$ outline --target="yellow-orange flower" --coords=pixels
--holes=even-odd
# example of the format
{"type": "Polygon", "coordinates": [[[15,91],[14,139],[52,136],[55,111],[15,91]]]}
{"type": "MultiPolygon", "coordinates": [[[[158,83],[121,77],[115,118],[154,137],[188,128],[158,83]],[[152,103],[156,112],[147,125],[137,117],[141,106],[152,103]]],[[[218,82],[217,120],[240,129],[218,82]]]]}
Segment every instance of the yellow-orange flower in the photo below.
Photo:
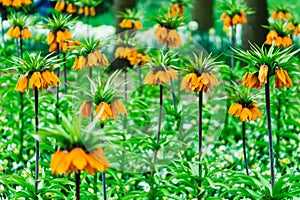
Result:
{"type": "Polygon", "coordinates": [[[181,38],[180,37],[177,31],[173,29],[174,30],[171,30],[169,31],[167,40],[168,42],[168,47],[171,47],[175,48],[173,47],[181,46],[182,44],[181,38]]]}
{"type": "Polygon", "coordinates": [[[3,3],[4,6],[10,7],[10,6],[14,7],[18,7],[30,5],[32,2],[31,0],[1,0],[0,3],[3,3]]]}
{"type": "Polygon", "coordinates": [[[118,116],[119,112],[123,114],[123,117],[126,113],[127,115],[127,112],[126,107],[122,104],[120,100],[115,100],[117,101],[112,102],[110,106],[111,108],[112,113],[112,117],[115,118],[118,116]]]}
{"type": "Polygon", "coordinates": [[[60,30],[56,32],[54,32],[50,31],[46,39],[47,43],[50,45],[49,50],[49,52],[53,52],[53,51],[57,50],[57,44],[59,44],[58,46],[59,50],[63,50],[65,52],[67,48],[67,42],[68,40],[72,40],[72,34],[66,29],[64,30],[60,30]]]}
{"type": "Polygon", "coordinates": [[[144,80],[144,83],[150,85],[155,85],[169,83],[171,79],[177,80],[178,79],[176,71],[169,67],[166,68],[168,69],[159,69],[151,70],[146,76],[144,80]]]}
{"type": "Polygon", "coordinates": [[[154,33],[154,35],[158,37],[158,44],[165,44],[167,42],[168,32],[167,28],[159,26],[158,26],[154,33]]]}
{"type": "Polygon", "coordinates": [[[43,80],[40,72],[34,72],[31,77],[30,80],[30,86],[33,91],[36,86],[38,89],[42,89],[43,85],[43,80]]]}
{"type": "Polygon", "coordinates": [[[119,23],[119,26],[124,29],[141,29],[143,27],[142,23],[138,20],[124,19],[119,23]]]}
{"type": "Polygon", "coordinates": [[[280,67],[276,67],[275,70],[275,87],[279,89],[279,88],[284,87],[289,87],[293,85],[292,81],[288,74],[286,70],[284,70],[280,67]]]}
{"type": "Polygon", "coordinates": [[[240,13],[237,13],[232,16],[230,16],[224,12],[220,17],[220,19],[224,21],[224,26],[229,27],[230,27],[237,24],[246,24],[247,22],[246,14],[244,10],[240,11],[240,13]]]}
{"type": "Polygon", "coordinates": [[[80,108],[80,110],[79,110],[83,119],[85,117],[90,117],[93,111],[93,103],[89,101],[84,101],[80,108]]]}
{"type": "Polygon", "coordinates": [[[98,65],[99,63],[100,67],[107,66],[109,65],[109,61],[108,63],[106,56],[98,50],[96,50],[94,51],[89,53],[87,57],[83,56],[79,56],[75,58],[75,60],[73,64],[73,68],[76,70],[81,70],[85,69],[89,67],[94,67],[98,65]]]}
{"type": "Polygon", "coordinates": [[[255,88],[260,88],[262,85],[258,77],[259,72],[258,74],[258,72],[253,74],[252,74],[248,72],[244,75],[244,76],[242,80],[242,85],[246,87],[255,88]]]}
{"type": "Polygon", "coordinates": [[[32,38],[32,35],[28,28],[24,28],[22,31],[22,39],[25,39],[32,38]]]}
{"type": "Polygon", "coordinates": [[[99,121],[104,121],[108,118],[113,119],[113,116],[112,111],[109,105],[109,104],[106,103],[106,102],[103,102],[99,103],[99,104],[95,112],[96,116],[100,113],[99,121]]]}
{"type": "Polygon", "coordinates": [[[168,47],[177,47],[182,45],[182,42],[180,36],[176,30],[174,29],[172,29],[168,30],[168,29],[164,27],[158,26],[154,33],[154,35],[158,37],[158,44],[163,44],[167,43],[168,45],[168,47]]]}
{"type": "Polygon", "coordinates": [[[55,6],[54,9],[60,12],[62,12],[64,10],[65,6],[65,1],[64,1],[58,0],[60,1],[57,1],[55,6]]]}
{"type": "Polygon", "coordinates": [[[72,13],[70,14],[75,13],[76,13],[76,6],[71,2],[69,3],[68,4],[66,9],[66,13],[72,13]]]}
{"type": "Polygon", "coordinates": [[[103,148],[99,148],[87,153],[82,149],[80,148],[74,148],[69,152],[65,150],[58,150],[53,156],[51,160],[50,165],[51,168],[53,173],[58,174],[67,174],[71,172],[83,171],[87,171],[90,174],[94,174],[98,171],[102,172],[106,169],[110,167],[109,161],[107,159],[104,154],[103,148]]]}
{"type": "Polygon", "coordinates": [[[288,12],[278,11],[274,11],[271,16],[273,19],[280,20],[289,20],[291,18],[291,14],[288,12]]]}
{"type": "Polygon", "coordinates": [[[95,7],[90,7],[90,12],[89,10],[90,16],[95,16],[96,14],[96,12],[95,7]]]}
{"type": "Polygon", "coordinates": [[[40,90],[44,88],[47,89],[49,85],[50,86],[52,85],[57,87],[59,82],[60,82],[59,78],[55,75],[53,71],[51,72],[47,70],[43,72],[34,72],[31,77],[29,81],[29,84],[32,90],[34,90],[35,87],[40,90]]]}
{"type": "Polygon", "coordinates": [[[43,78],[45,83],[47,83],[47,87],[52,85],[56,87],[59,85],[57,84],[61,81],[59,79],[53,71],[49,72],[51,71],[45,70],[47,71],[42,72],[42,78],[43,78]]]}
{"type": "Polygon", "coordinates": [[[266,65],[261,65],[260,68],[258,76],[258,78],[261,84],[264,84],[266,81],[268,73],[268,66],[266,65]]]}
{"type": "Polygon", "coordinates": [[[256,104],[252,103],[251,105],[247,106],[245,106],[240,103],[233,103],[230,107],[228,111],[228,114],[232,115],[236,117],[239,117],[241,121],[243,121],[244,122],[247,118],[248,120],[249,121],[258,119],[256,118],[258,117],[262,117],[262,115],[258,108],[256,104]]]}
{"type": "Polygon", "coordinates": [[[272,45],[274,41],[274,45],[280,47],[284,47],[291,46],[292,44],[292,40],[288,35],[280,37],[277,32],[273,30],[269,32],[266,38],[265,44],[272,45]]]}
{"type": "Polygon", "coordinates": [[[16,87],[15,86],[15,91],[22,92],[27,91],[28,89],[28,77],[26,76],[21,75],[18,80],[16,87]]]}
{"type": "Polygon", "coordinates": [[[183,16],[183,15],[185,11],[185,6],[181,3],[174,3],[172,4],[171,5],[171,9],[170,16],[173,17],[179,16],[183,16]]]}
{"type": "Polygon", "coordinates": [[[207,92],[209,88],[211,91],[213,87],[214,86],[218,85],[218,81],[215,75],[209,74],[211,73],[204,72],[199,76],[195,73],[190,73],[186,75],[183,79],[181,83],[181,90],[185,89],[187,92],[191,92],[192,91],[197,93],[201,91],[207,92]]]}

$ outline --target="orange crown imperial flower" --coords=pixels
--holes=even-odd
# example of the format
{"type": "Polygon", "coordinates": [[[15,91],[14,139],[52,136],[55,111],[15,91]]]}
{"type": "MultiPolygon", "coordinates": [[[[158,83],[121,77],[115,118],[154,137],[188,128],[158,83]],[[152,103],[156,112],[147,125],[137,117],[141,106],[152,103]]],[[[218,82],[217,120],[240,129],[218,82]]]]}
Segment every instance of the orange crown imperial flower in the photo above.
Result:
{"type": "Polygon", "coordinates": [[[146,76],[144,80],[144,84],[145,83],[149,85],[156,85],[160,84],[160,85],[164,84],[169,83],[171,79],[177,80],[178,79],[177,74],[177,72],[173,69],[171,67],[167,67],[166,71],[164,68],[158,68],[150,71],[146,76]]]}
{"type": "Polygon", "coordinates": [[[246,14],[244,10],[240,11],[240,13],[236,13],[231,16],[224,12],[220,17],[220,19],[224,21],[224,26],[229,27],[234,26],[232,25],[242,24],[246,24],[247,22],[246,14]]]}
{"type": "Polygon", "coordinates": [[[272,45],[274,43],[275,46],[282,47],[286,47],[291,46],[293,42],[292,41],[292,40],[289,35],[283,36],[279,36],[277,32],[273,30],[271,31],[270,31],[266,37],[266,39],[265,44],[272,45]]]}
{"type": "Polygon", "coordinates": [[[27,27],[23,28],[18,27],[20,26],[16,26],[11,28],[10,28],[7,33],[9,37],[10,36],[12,38],[19,38],[21,37],[23,39],[27,39],[32,37],[32,35],[28,28],[27,27]]]}
{"type": "Polygon", "coordinates": [[[76,70],[81,70],[85,69],[89,67],[94,67],[98,65],[99,63],[100,67],[108,66],[109,64],[109,63],[105,55],[106,54],[101,53],[100,50],[95,50],[91,52],[87,55],[87,57],[81,55],[76,57],[72,67],[76,70]]]}
{"type": "Polygon", "coordinates": [[[271,16],[271,18],[278,20],[287,20],[291,19],[291,14],[287,11],[274,11],[271,16]]]}
{"type": "Polygon", "coordinates": [[[47,69],[46,71],[41,72],[43,73],[37,71],[32,74],[30,79],[29,80],[29,84],[31,89],[34,90],[35,86],[38,89],[42,90],[43,88],[47,89],[48,87],[52,85],[57,87],[59,82],[60,82],[59,78],[55,75],[53,71],[51,72],[50,73],[47,69]]]}
{"type": "Polygon", "coordinates": [[[79,148],[74,148],[70,151],[62,150],[58,150],[53,156],[51,160],[50,165],[51,168],[53,173],[58,174],[67,174],[71,172],[83,171],[87,171],[88,173],[93,175],[94,174],[98,171],[102,172],[108,168],[110,167],[109,161],[107,159],[104,154],[103,148],[99,148],[94,150],[90,152],[85,152],[83,149],[79,148]]]}
{"type": "Polygon", "coordinates": [[[180,36],[176,30],[174,29],[168,29],[164,27],[160,26],[158,26],[154,33],[154,35],[158,37],[158,44],[163,44],[167,43],[168,45],[168,47],[177,47],[182,45],[182,42],[180,36]]]}
{"type": "Polygon", "coordinates": [[[62,12],[64,10],[66,2],[65,4],[65,1],[61,0],[60,0],[56,2],[54,9],[60,12],[62,12]]]}
{"type": "Polygon", "coordinates": [[[111,104],[104,102],[99,103],[98,107],[97,107],[95,112],[96,116],[100,113],[99,121],[104,121],[108,118],[112,119],[111,120],[115,119],[118,115],[120,113],[124,114],[123,115],[123,116],[127,114],[127,111],[125,107],[121,102],[120,100],[116,100],[116,101],[111,102],[111,104]]]}
{"type": "Polygon", "coordinates": [[[284,70],[280,67],[276,67],[275,70],[275,87],[279,89],[280,88],[285,87],[289,87],[293,85],[292,81],[288,74],[286,70],[284,70]]]}
{"type": "Polygon", "coordinates": [[[215,75],[205,72],[200,75],[198,75],[195,73],[190,73],[186,75],[183,79],[181,83],[181,90],[185,89],[187,93],[188,92],[192,92],[198,93],[201,91],[207,92],[209,88],[211,91],[213,87],[214,86],[218,85],[218,81],[215,75]]]}
{"type": "Polygon", "coordinates": [[[22,92],[27,91],[28,89],[28,77],[26,76],[20,75],[19,79],[18,80],[17,84],[15,88],[15,91],[22,92]]]}
{"type": "Polygon", "coordinates": [[[183,3],[181,2],[175,2],[177,3],[172,3],[171,6],[170,10],[171,10],[170,16],[173,17],[179,16],[183,16],[183,15],[185,11],[185,7],[183,3]]]}
{"type": "Polygon", "coordinates": [[[252,74],[248,72],[244,75],[244,76],[242,80],[242,85],[246,87],[255,88],[261,88],[262,85],[258,77],[259,75],[258,71],[257,73],[252,74]]]}
{"type": "Polygon", "coordinates": [[[240,118],[240,121],[246,121],[247,118],[249,120],[247,121],[256,120],[257,117],[262,117],[262,115],[256,104],[252,103],[250,105],[246,106],[245,105],[238,102],[239,103],[233,103],[230,107],[228,111],[228,114],[235,116],[240,118]]]}
{"type": "Polygon", "coordinates": [[[14,7],[18,7],[16,8],[20,7],[25,6],[32,4],[32,1],[30,0],[2,0],[4,1],[0,1],[2,2],[4,6],[11,7],[11,6],[14,7]]]}
{"type": "Polygon", "coordinates": [[[123,19],[119,24],[120,27],[124,29],[139,29],[143,28],[143,27],[142,23],[138,20],[124,19],[123,19]]]}

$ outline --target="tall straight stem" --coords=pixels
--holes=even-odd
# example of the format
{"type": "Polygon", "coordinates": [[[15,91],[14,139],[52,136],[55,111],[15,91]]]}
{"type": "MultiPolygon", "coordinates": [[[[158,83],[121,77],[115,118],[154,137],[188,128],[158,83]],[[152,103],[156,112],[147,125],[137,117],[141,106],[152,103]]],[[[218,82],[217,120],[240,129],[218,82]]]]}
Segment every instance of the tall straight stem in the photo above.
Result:
{"type": "Polygon", "coordinates": [[[104,170],[102,173],[102,177],[103,191],[103,199],[106,200],[107,200],[106,187],[106,173],[104,170]]]}
{"type": "MultiPolygon", "coordinates": [[[[156,141],[157,145],[159,145],[160,139],[161,129],[162,113],[163,96],[163,85],[160,84],[160,97],[159,106],[160,104],[159,108],[159,112],[158,127],[157,139],[156,141]]],[[[153,162],[154,166],[156,164],[157,156],[157,154],[159,149],[158,147],[155,149],[153,162]]]]}
{"type": "Polygon", "coordinates": [[[248,165],[247,156],[246,147],[245,132],[245,128],[246,124],[244,120],[242,123],[242,136],[243,146],[244,162],[247,175],[249,175],[248,165]]]}
{"type": "Polygon", "coordinates": [[[267,81],[265,86],[265,90],[266,108],[267,116],[268,128],[269,146],[270,165],[271,175],[271,187],[273,188],[275,182],[274,167],[274,159],[273,150],[272,133],[271,122],[270,105],[270,91],[269,78],[269,74],[267,77],[267,81]]]}
{"type": "MultiPolygon", "coordinates": [[[[198,166],[199,180],[198,187],[201,187],[202,168],[201,164],[202,148],[202,111],[203,97],[203,93],[202,89],[199,93],[198,108],[198,141],[198,166]]],[[[199,191],[197,200],[200,200],[202,196],[199,191]]]]}
{"type": "MultiPolygon", "coordinates": [[[[234,24],[232,27],[232,35],[231,39],[232,47],[234,49],[236,45],[236,27],[234,24]]],[[[231,64],[231,68],[233,69],[235,64],[235,60],[233,56],[234,54],[234,53],[232,49],[231,64]]]]}
{"type": "MultiPolygon", "coordinates": [[[[58,125],[59,121],[59,111],[58,113],[59,109],[59,83],[56,89],[56,122],[58,125]]],[[[59,43],[57,43],[57,51],[56,49],[58,59],[60,58],[59,45],[59,43]]],[[[59,66],[56,70],[56,75],[59,79],[60,75],[60,68],[59,66]]]]}
{"type": "Polygon", "coordinates": [[[80,200],[80,169],[79,171],[75,173],[76,188],[76,200],[80,200]]]}
{"type": "Polygon", "coordinates": [[[174,85],[173,80],[174,79],[170,78],[170,84],[172,93],[172,97],[174,109],[177,109],[176,96],[175,97],[174,85]]]}
{"type": "MultiPolygon", "coordinates": [[[[36,140],[35,145],[36,156],[35,173],[35,191],[37,195],[38,187],[39,170],[39,142],[40,141],[36,140]]],[[[35,118],[35,131],[38,132],[38,126],[39,122],[38,117],[38,91],[37,87],[35,87],[34,92],[34,96],[35,118]]]]}
{"type": "Polygon", "coordinates": [[[63,57],[64,65],[63,71],[64,75],[63,73],[64,77],[64,94],[68,93],[67,92],[67,73],[66,58],[66,53],[63,53],[63,57]]]}
{"type": "MultiPolygon", "coordinates": [[[[23,121],[24,113],[24,100],[23,95],[24,95],[21,91],[20,94],[20,119],[21,123],[20,132],[20,149],[19,151],[20,159],[23,159],[23,149],[24,133],[24,119],[23,121]]],[[[22,60],[23,56],[23,47],[21,35],[19,39],[20,45],[20,57],[22,60]]]]}

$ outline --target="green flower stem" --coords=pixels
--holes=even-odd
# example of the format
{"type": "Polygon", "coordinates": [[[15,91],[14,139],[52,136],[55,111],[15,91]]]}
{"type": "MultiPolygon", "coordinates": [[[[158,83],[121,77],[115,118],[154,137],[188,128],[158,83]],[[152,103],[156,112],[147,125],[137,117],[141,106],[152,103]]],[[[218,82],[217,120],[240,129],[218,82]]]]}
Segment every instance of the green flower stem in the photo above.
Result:
{"type": "MultiPolygon", "coordinates": [[[[158,127],[157,139],[156,144],[159,145],[160,139],[161,129],[162,113],[163,96],[163,85],[160,84],[160,100],[159,105],[160,103],[159,112],[158,127]]],[[[154,166],[156,164],[158,149],[159,151],[159,147],[158,146],[155,150],[154,155],[153,162],[154,166]]]]}
{"type": "MultiPolygon", "coordinates": [[[[59,85],[59,83],[56,89],[56,122],[58,125],[59,121],[59,87],[60,89],[59,85]]],[[[56,50],[58,59],[60,58],[59,43],[57,43],[57,48],[56,50]]],[[[59,79],[60,75],[60,70],[59,66],[56,70],[56,75],[59,79]]]]}
{"type": "MultiPolygon", "coordinates": [[[[198,97],[199,98],[198,103],[198,137],[198,171],[199,177],[198,188],[200,188],[202,183],[201,184],[202,170],[201,162],[202,150],[202,114],[203,96],[203,91],[201,90],[198,97]]],[[[198,200],[202,199],[202,196],[199,190],[198,195],[198,200]]]]}
{"type": "Polygon", "coordinates": [[[244,162],[247,175],[249,175],[248,165],[247,156],[246,147],[245,132],[246,128],[245,130],[246,124],[244,120],[242,123],[242,136],[243,146],[244,162]]]}
{"type": "Polygon", "coordinates": [[[277,162],[279,161],[280,145],[280,133],[281,133],[280,131],[281,127],[280,123],[281,117],[281,110],[282,106],[281,93],[279,93],[277,99],[278,97],[277,112],[277,124],[276,139],[277,144],[275,145],[277,146],[276,151],[276,158],[277,162]]]}
{"type": "Polygon", "coordinates": [[[64,69],[63,67],[64,77],[64,94],[68,93],[67,92],[67,73],[66,58],[66,53],[63,53],[64,69]]]}
{"type": "Polygon", "coordinates": [[[143,91],[142,85],[143,87],[142,76],[142,71],[141,67],[138,67],[139,82],[139,94],[142,95],[143,91]]]}
{"type": "Polygon", "coordinates": [[[266,107],[267,117],[268,127],[269,145],[269,153],[270,159],[271,183],[271,187],[273,188],[275,180],[274,171],[274,159],[273,150],[272,133],[271,122],[270,105],[270,87],[269,82],[270,78],[268,74],[265,87],[265,91],[266,107]]]}
{"type": "Polygon", "coordinates": [[[80,200],[80,170],[77,172],[75,172],[75,176],[76,186],[76,200],[80,200]]]}
{"type": "MultiPolygon", "coordinates": [[[[24,95],[21,91],[20,94],[20,119],[21,123],[20,132],[20,145],[19,154],[21,161],[23,158],[23,150],[24,134],[24,119],[23,121],[24,115],[24,99],[23,97],[24,95]]],[[[20,58],[23,58],[23,51],[22,38],[21,35],[19,39],[20,45],[20,58]]]]}
{"type": "Polygon", "coordinates": [[[173,105],[175,109],[177,109],[176,96],[175,97],[174,85],[173,80],[174,79],[170,78],[170,83],[172,94],[173,105]]]}
{"type": "Polygon", "coordinates": [[[102,173],[102,177],[103,191],[103,199],[106,200],[107,200],[106,187],[106,173],[104,170],[102,173]]]}
{"type": "MultiPolygon", "coordinates": [[[[234,24],[232,27],[232,33],[231,40],[232,48],[234,49],[236,45],[236,27],[234,24]]],[[[234,53],[232,50],[231,63],[231,68],[234,69],[235,62],[234,55],[233,57],[234,53]]]]}
{"type": "MultiPolygon", "coordinates": [[[[37,195],[38,190],[38,186],[39,170],[39,142],[37,139],[35,143],[36,147],[35,148],[36,153],[35,157],[36,155],[35,174],[35,191],[37,195]]],[[[38,126],[39,122],[38,115],[38,91],[37,87],[35,87],[34,92],[34,97],[35,119],[35,128],[36,134],[38,131],[38,126]]]]}

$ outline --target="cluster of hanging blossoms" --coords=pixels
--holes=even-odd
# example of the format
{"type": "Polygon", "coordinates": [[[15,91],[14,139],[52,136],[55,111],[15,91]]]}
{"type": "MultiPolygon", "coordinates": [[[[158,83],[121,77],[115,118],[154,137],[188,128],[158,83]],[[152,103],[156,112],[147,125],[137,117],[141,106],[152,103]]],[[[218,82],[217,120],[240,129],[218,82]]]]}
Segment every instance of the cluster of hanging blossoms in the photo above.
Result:
{"type": "Polygon", "coordinates": [[[119,58],[128,60],[130,64],[130,65],[141,64],[145,63],[150,60],[150,57],[141,52],[137,52],[139,51],[135,48],[133,47],[122,47],[122,46],[117,48],[115,54],[115,58],[119,58]]]}
{"type": "Polygon", "coordinates": [[[63,50],[61,51],[66,52],[68,45],[72,44],[73,45],[74,44],[70,42],[72,39],[72,35],[69,31],[69,29],[73,24],[76,19],[73,19],[71,15],[66,15],[60,13],[56,14],[53,14],[51,18],[46,19],[47,23],[45,27],[50,30],[50,31],[46,39],[46,43],[50,45],[49,50],[49,52],[53,52],[59,50],[63,50]]]}
{"type": "Polygon", "coordinates": [[[91,98],[84,101],[79,110],[82,117],[90,117],[94,110],[94,104],[96,107],[95,114],[94,116],[103,122],[109,119],[113,120],[121,113],[126,116],[127,110],[123,104],[118,98],[118,93],[115,88],[119,88],[122,84],[116,81],[121,72],[117,70],[107,79],[105,83],[101,81],[101,76],[97,82],[90,81],[91,90],[85,91],[85,95],[91,98]]]}
{"type": "Polygon", "coordinates": [[[178,80],[177,73],[172,67],[173,67],[171,61],[174,62],[178,59],[175,58],[176,54],[173,54],[175,53],[168,51],[170,52],[165,53],[162,51],[158,51],[156,56],[150,56],[156,58],[149,61],[148,60],[147,66],[148,64],[151,68],[150,72],[148,72],[144,80],[144,83],[150,85],[161,85],[169,83],[172,79],[174,80],[178,80]]]}
{"type": "Polygon", "coordinates": [[[101,67],[110,65],[105,55],[98,49],[100,46],[100,40],[96,40],[93,38],[89,38],[91,39],[86,39],[81,41],[78,46],[76,46],[73,52],[76,56],[75,60],[73,64],[73,68],[76,70],[83,70],[91,67],[92,68],[99,65],[101,67]]]}
{"type": "Polygon", "coordinates": [[[27,6],[32,4],[32,1],[30,0],[0,0],[0,4],[2,3],[4,6],[9,7],[14,7],[18,8],[23,6],[27,6]]]}
{"type": "Polygon", "coordinates": [[[199,93],[200,91],[207,92],[209,91],[207,89],[212,90],[214,86],[218,85],[218,81],[216,77],[216,76],[211,73],[213,69],[214,68],[220,66],[221,64],[220,62],[216,62],[214,57],[213,59],[210,53],[207,57],[203,58],[203,52],[201,52],[198,56],[194,55],[194,59],[190,58],[186,60],[190,61],[186,63],[187,67],[185,70],[188,73],[184,77],[181,83],[181,90],[185,89],[187,93],[188,92],[192,92],[199,93]]]}
{"type": "Polygon", "coordinates": [[[180,26],[181,26],[183,21],[183,17],[179,16],[179,15],[172,17],[169,10],[168,11],[167,9],[166,14],[161,14],[157,16],[154,20],[159,24],[156,29],[154,33],[154,34],[158,39],[158,44],[167,44],[167,47],[178,47],[182,45],[182,41],[179,34],[176,29],[180,26]]]}
{"type": "Polygon", "coordinates": [[[30,23],[29,24],[29,19],[27,16],[20,13],[16,13],[18,14],[10,15],[9,17],[11,28],[8,30],[7,35],[12,38],[16,38],[27,39],[32,37],[32,34],[28,27],[30,23]]]}
{"type": "Polygon", "coordinates": [[[46,89],[50,86],[55,86],[57,87],[60,81],[53,71],[55,65],[59,60],[50,57],[51,55],[45,56],[47,57],[42,57],[41,54],[36,55],[31,54],[27,54],[24,59],[18,58],[15,59],[14,64],[17,68],[19,68],[22,72],[18,80],[15,90],[19,92],[24,92],[28,90],[28,84],[33,91],[36,88],[40,90],[45,89],[46,89]]]}
{"type": "Polygon", "coordinates": [[[127,9],[123,12],[120,12],[118,16],[121,20],[121,22],[119,24],[120,27],[124,29],[139,29],[143,28],[143,26],[139,19],[140,17],[140,13],[136,12],[136,10],[134,9],[127,9]]]}
{"type": "Polygon", "coordinates": [[[256,45],[251,44],[250,50],[246,51],[238,48],[233,50],[235,53],[235,57],[241,60],[246,63],[253,69],[251,73],[247,72],[244,76],[242,82],[243,86],[254,88],[261,88],[261,86],[268,82],[269,78],[275,75],[275,87],[277,88],[288,87],[292,86],[292,80],[289,75],[287,71],[288,67],[293,67],[293,61],[292,59],[295,54],[300,51],[300,50],[292,51],[292,47],[284,48],[277,48],[273,45],[267,50],[264,46],[260,48],[256,45]]]}

